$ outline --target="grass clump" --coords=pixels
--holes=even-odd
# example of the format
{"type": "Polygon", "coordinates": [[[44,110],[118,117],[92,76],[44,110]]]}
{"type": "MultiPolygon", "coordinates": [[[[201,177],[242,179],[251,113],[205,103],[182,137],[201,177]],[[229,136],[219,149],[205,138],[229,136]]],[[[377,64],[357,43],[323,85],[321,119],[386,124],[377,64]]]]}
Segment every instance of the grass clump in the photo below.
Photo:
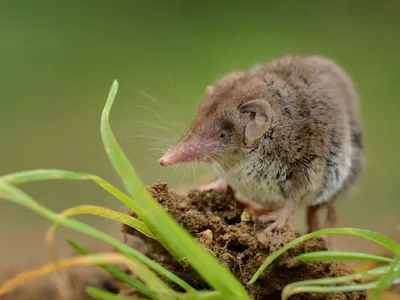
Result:
{"type": "MultiPolygon", "coordinates": [[[[19,204],[35,212],[54,223],[47,233],[46,240],[53,262],[40,268],[22,273],[3,284],[0,288],[0,297],[16,287],[38,276],[79,265],[96,264],[149,299],[251,299],[244,285],[208,251],[202,246],[152,198],[120,147],[111,129],[109,122],[109,116],[118,88],[118,83],[114,80],[101,117],[101,134],[104,146],[110,162],[121,179],[127,192],[123,192],[103,179],[95,175],[64,170],[33,170],[14,173],[0,177],[0,198],[19,204]],[[104,207],[84,205],[73,207],[58,214],[47,209],[21,190],[15,186],[29,181],[57,180],[90,180],[98,185],[132,210],[139,218],[134,218],[126,214],[113,211],[104,207]],[[147,236],[158,241],[175,259],[183,264],[190,264],[193,268],[211,287],[212,291],[197,291],[186,282],[144,255],[112,237],[70,217],[80,214],[90,214],[116,221],[130,226],[147,236]],[[58,258],[54,246],[54,235],[56,228],[60,225],[88,235],[108,244],[117,250],[117,254],[93,254],[83,246],[71,240],[67,241],[81,256],[62,260],[58,258]],[[116,262],[125,264],[136,276],[136,280],[110,264],[116,262]],[[160,276],[169,280],[182,288],[183,292],[174,291],[160,276]]],[[[374,261],[386,264],[384,266],[346,276],[303,281],[288,284],[282,293],[282,300],[297,293],[311,292],[324,293],[373,289],[373,299],[379,299],[384,290],[399,282],[400,274],[400,245],[385,236],[368,230],[348,228],[325,229],[302,236],[287,244],[270,256],[266,260],[247,284],[252,285],[270,264],[287,250],[308,239],[328,234],[343,234],[357,236],[379,243],[394,253],[395,259],[361,253],[335,252],[326,251],[303,254],[295,258],[301,261],[326,261],[361,260],[374,261]],[[358,279],[361,283],[347,284],[358,279]]],[[[90,288],[86,291],[96,299],[108,299],[123,300],[136,298],[119,296],[94,288],[90,288]]]]}

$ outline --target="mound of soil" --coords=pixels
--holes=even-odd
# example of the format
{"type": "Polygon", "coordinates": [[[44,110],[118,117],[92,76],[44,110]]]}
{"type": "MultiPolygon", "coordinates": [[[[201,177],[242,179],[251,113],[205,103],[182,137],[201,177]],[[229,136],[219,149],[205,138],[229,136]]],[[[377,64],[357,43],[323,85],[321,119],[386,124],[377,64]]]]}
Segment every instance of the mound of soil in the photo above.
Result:
{"type": "MultiPolygon", "coordinates": [[[[157,183],[150,186],[149,190],[153,196],[161,205],[205,247],[213,254],[245,285],[263,262],[269,255],[300,235],[287,228],[268,233],[262,233],[266,226],[258,219],[250,215],[250,211],[235,199],[233,191],[229,188],[223,192],[211,191],[201,192],[197,190],[192,190],[186,195],[179,195],[169,190],[166,183],[157,183]]],[[[280,299],[282,290],[287,284],[301,280],[330,277],[337,277],[351,273],[335,263],[309,262],[299,262],[294,260],[295,256],[303,253],[326,250],[325,241],[321,238],[316,238],[305,242],[290,250],[274,262],[253,285],[248,287],[249,292],[254,299],[280,299]]],[[[197,289],[209,289],[208,285],[196,273],[190,266],[183,266],[175,260],[162,246],[128,226],[124,226],[123,230],[127,235],[139,238],[147,245],[146,255],[183,279],[197,289]]],[[[294,295],[289,299],[325,299],[346,300],[366,299],[366,292],[349,292],[347,293],[323,294],[302,294],[294,295]]]]}
{"type": "MultiPolygon", "coordinates": [[[[257,218],[252,216],[252,211],[235,199],[233,191],[229,188],[224,192],[211,191],[201,192],[193,189],[186,195],[179,195],[169,190],[166,183],[158,183],[150,186],[149,190],[155,199],[206,248],[214,255],[245,285],[258,268],[269,255],[300,235],[289,229],[282,229],[266,234],[262,233],[266,226],[257,218]]],[[[63,280],[59,277],[60,273],[50,275],[28,282],[0,298],[6,300],[40,300],[44,299],[61,300],[93,300],[85,291],[86,286],[92,286],[107,290],[115,294],[145,298],[136,291],[129,288],[98,267],[80,267],[62,272],[63,280]]],[[[321,237],[305,242],[290,250],[274,262],[253,285],[247,287],[253,299],[281,299],[281,292],[286,285],[295,281],[318,278],[342,276],[351,272],[333,263],[308,263],[295,261],[294,257],[302,253],[327,250],[325,242],[321,237]]],[[[128,238],[129,245],[162,265],[197,289],[206,290],[210,288],[189,265],[183,265],[175,260],[162,246],[128,226],[124,226],[123,230],[128,238]]],[[[331,294],[302,294],[294,295],[289,299],[310,299],[349,300],[366,299],[366,292],[350,292],[331,294]]],[[[0,285],[24,270],[12,267],[0,269],[0,285]]],[[[95,252],[111,252],[115,250],[104,245],[98,249],[91,249],[95,252]]],[[[127,272],[127,268],[119,266],[127,272]]],[[[171,284],[175,289],[180,288],[171,284]]]]}

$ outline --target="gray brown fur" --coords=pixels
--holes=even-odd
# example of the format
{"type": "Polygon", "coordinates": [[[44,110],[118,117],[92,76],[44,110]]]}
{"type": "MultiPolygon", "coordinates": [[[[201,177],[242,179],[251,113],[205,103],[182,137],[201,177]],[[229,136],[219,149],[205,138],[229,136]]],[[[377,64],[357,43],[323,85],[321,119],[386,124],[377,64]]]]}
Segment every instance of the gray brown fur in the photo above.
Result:
{"type": "Polygon", "coordinates": [[[228,182],[233,180],[233,187],[238,186],[240,191],[254,201],[272,206],[281,207],[284,200],[290,197],[299,198],[309,205],[324,203],[334,197],[347,191],[358,179],[364,168],[364,156],[363,133],[358,108],[358,99],[350,79],[341,68],[327,58],[315,56],[306,57],[298,56],[288,56],[273,60],[266,64],[257,66],[246,72],[234,72],[223,77],[216,85],[212,93],[199,105],[198,114],[192,125],[192,132],[208,131],[210,126],[232,128],[233,133],[225,148],[227,154],[216,158],[228,176],[228,182]],[[273,110],[273,118],[271,128],[261,141],[249,147],[243,144],[242,118],[239,114],[238,107],[252,98],[264,98],[269,102],[273,110]],[[273,192],[254,191],[257,184],[273,192]],[[280,196],[276,200],[265,196],[280,196]]]}
{"type": "Polygon", "coordinates": [[[350,78],[338,65],[328,58],[317,56],[284,56],[254,67],[247,71],[232,72],[220,79],[213,88],[207,88],[206,97],[198,108],[198,112],[189,131],[179,144],[189,144],[199,152],[195,158],[199,161],[214,161],[224,177],[233,188],[253,201],[272,208],[282,208],[288,200],[293,201],[298,205],[309,206],[323,204],[346,193],[357,181],[364,171],[365,161],[363,132],[359,109],[359,100],[350,78]],[[272,109],[272,121],[269,130],[261,139],[250,145],[244,143],[244,129],[250,117],[241,113],[239,107],[251,99],[262,99],[268,102],[272,109]],[[226,136],[217,140],[216,136],[223,130],[226,136]]]}

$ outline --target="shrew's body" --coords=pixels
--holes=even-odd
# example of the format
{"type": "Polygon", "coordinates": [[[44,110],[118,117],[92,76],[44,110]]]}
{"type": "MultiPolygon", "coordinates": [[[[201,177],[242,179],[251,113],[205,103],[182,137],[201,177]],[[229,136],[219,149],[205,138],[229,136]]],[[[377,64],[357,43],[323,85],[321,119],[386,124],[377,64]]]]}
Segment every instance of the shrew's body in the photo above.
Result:
{"type": "Polygon", "coordinates": [[[249,70],[228,73],[213,86],[207,87],[205,100],[199,105],[196,116],[188,133],[167,153],[159,161],[163,165],[197,161],[205,161],[214,162],[220,169],[223,180],[243,195],[252,201],[270,208],[280,209],[280,213],[268,215],[266,219],[273,222],[266,230],[271,230],[290,223],[298,205],[308,206],[307,215],[309,231],[317,230],[316,213],[319,207],[327,205],[328,209],[327,226],[336,226],[336,214],[334,208],[334,200],[343,195],[355,184],[364,170],[365,162],[362,125],[360,119],[358,98],[350,78],[341,68],[330,59],[319,56],[284,56],[254,67],[249,70]]]}

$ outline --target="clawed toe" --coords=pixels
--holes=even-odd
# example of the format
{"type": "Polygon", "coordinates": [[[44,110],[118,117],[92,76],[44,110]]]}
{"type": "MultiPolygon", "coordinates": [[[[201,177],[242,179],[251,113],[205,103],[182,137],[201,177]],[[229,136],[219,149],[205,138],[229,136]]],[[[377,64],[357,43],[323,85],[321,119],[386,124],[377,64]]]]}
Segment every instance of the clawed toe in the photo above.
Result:
{"type": "Polygon", "coordinates": [[[293,226],[291,220],[281,215],[269,215],[264,217],[263,216],[263,221],[267,223],[273,222],[271,223],[273,224],[268,225],[264,232],[269,232],[285,227],[293,228],[293,226]]]}
{"type": "Polygon", "coordinates": [[[267,228],[263,231],[266,232],[270,232],[275,230],[280,229],[286,226],[290,228],[293,228],[292,224],[289,222],[283,222],[279,220],[278,220],[267,226],[267,228]]]}
{"type": "Polygon", "coordinates": [[[280,228],[278,227],[282,226],[276,221],[274,222],[268,226],[267,227],[264,231],[265,233],[268,232],[274,231],[275,230],[280,228]]]}

